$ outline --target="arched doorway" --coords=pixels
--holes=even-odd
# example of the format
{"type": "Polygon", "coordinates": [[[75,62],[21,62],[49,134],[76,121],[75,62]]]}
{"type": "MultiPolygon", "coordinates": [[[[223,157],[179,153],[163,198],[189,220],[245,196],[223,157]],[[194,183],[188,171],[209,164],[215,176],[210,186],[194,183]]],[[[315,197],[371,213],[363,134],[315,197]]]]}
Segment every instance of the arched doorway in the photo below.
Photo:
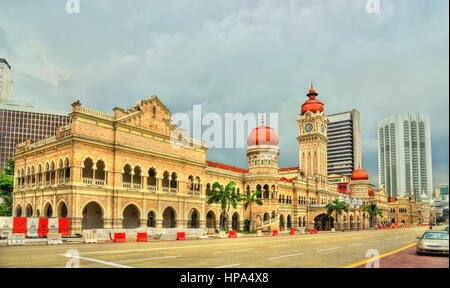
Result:
{"type": "Polygon", "coordinates": [[[216,221],[214,212],[210,211],[209,211],[206,216],[206,227],[209,228],[215,228],[215,221],[216,221]]]}
{"type": "Polygon", "coordinates": [[[285,225],[284,220],[284,215],[280,215],[279,220],[279,226],[280,230],[283,230],[285,225]]]}
{"type": "Polygon", "coordinates": [[[33,208],[32,210],[31,204],[29,204],[26,206],[25,215],[27,217],[32,217],[33,213],[33,208]]]}
{"type": "Polygon", "coordinates": [[[140,227],[140,214],[138,209],[135,205],[131,204],[124,209],[123,214],[123,225],[122,225],[124,229],[134,229],[140,227]]]}
{"type": "Polygon", "coordinates": [[[15,216],[17,217],[21,217],[22,215],[22,208],[20,204],[16,206],[15,212],[15,216]]]}
{"type": "Polygon", "coordinates": [[[176,215],[174,209],[170,207],[168,207],[164,210],[163,215],[163,228],[175,228],[176,226],[176,215]]]}
{"type": "Polygon", "coordinates": [[[94,202],[89,202],[91,203],[87,204],[83,210],[82,215],[83,213],[82,228],[83,230],[88,229],[103,229],[103,213],[102,209],[98,203],[94,202]]]}
{"type": "Polygon", "coordinates": [[[228,231],[228,213],[227,215],[226,211],[223,211],[221,215],[220,220],[221,225],[220,226],[222,230],[227,231],[228,231]]]}
{"type": "Polygon", "coordinates": [[[68,214],[68,212],[66,204],[63,202],[61,202],[58,207],[57,210],[57,216],[62,218],[66,218],[68,214]]]}
{"type": "Polygon", "coordinates": [[[232,217],[232,229],[236,231],[239,229],[239,216],[237,212],[235,212],[232,217]]]}
{"type": "Polygon", "coordinates": [[[155,212],[151,211],[148,213],[147,226],[148,227],[156,227],[156,216],[155,212]]]}
{"type": "Polygon", "coordinates": [[[44,206],[44,218],[51,218],[53,214],[52,204],[48,203],[44,206]]]}
{"type": "Polygon", "coordinates": [[[291,215],[288,215],[287,218],[287,229],[291,229],[292,227],[291,215]]]}
{"type": "Polygon", "coordinates": [[[328,217],[328,215],[324,213],[319,215],[314,218],[315,228],[316,229],[320,231],[329,230],[332,228],[334,228],[334,218],[332,217],[328,217]]]}
{"type": "Polygon", "coordinates": [[[401,223],[403,226],[406,225],[406,224],[405,220],[401,220],[401,223]]]}
{"type": "Polygon", "coordinates": [[[195,209],[193,209],[191,213],[191,214],[188,225],[189,228],[198,228],[200,227],[199,220],[199,214],[197,210],[195,209]]]}

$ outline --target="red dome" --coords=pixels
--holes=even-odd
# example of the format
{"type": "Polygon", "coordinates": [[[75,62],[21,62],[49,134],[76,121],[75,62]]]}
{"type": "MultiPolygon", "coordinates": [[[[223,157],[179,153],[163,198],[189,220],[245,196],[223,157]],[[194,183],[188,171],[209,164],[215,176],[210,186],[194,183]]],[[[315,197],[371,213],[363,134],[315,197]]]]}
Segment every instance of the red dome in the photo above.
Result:
{"type": "Polygon", "coordinates": [[[302,115],[303,115],[308,111],[312,111],[310,112],[314,113],[318,111],[323,112],[324,110],[324,104],[320,101],[315,98],[319,95],[318,94],[313,87],[312,83],[311,85],[311,89],[310,89],[308,94],[307,95],[310,99],[306,101],[305,102],[302,106],[302,115]]]}
{"type": "Polygon", "coordinates": [[[359,168],[353,172],[351,176],[351,180],[368,180],[369,178],[368,173],[364,170],[360,168],[359,168]]]}
{"type": "Polygon", "coordinates": [[[248,147],[258,145],[270,145],[277,146],[279,145],[279,141],[278,137],[276,133],[271,127],[267,126],[264,124],[264,120],[262,120],[262,122],[260,126],[254,129],[253,130],[250,134],[247,140],[247,143],[248,147]]]}

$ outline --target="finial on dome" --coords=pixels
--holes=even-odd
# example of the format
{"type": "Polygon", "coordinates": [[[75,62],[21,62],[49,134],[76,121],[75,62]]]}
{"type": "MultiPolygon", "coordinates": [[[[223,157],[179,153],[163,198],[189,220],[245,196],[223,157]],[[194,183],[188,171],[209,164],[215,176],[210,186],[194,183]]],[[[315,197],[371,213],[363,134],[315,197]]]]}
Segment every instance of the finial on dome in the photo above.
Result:
{"type": "Polygon", "coordinates": [[[264,113],[262,113],[261,125],[265,125],[264,117],[264,113]]]}

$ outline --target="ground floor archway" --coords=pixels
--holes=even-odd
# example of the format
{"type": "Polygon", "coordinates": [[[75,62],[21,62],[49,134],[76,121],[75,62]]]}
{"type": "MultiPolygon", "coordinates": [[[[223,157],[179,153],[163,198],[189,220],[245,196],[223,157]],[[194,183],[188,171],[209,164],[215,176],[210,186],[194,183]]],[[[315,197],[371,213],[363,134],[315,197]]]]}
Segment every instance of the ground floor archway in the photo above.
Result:
{"type": "Polygon", "coordinates": [[[89,202],[84,208],[82,212],[83,216],[82,225],[82,230],[91,229],[103,229],[103,213],[102,209],[98,203],[94,202],[89,202]]]}
{"type": "Polygon", "coordinates": [[[334,228],[334,218],[332,217],[330,217],[325,213],[318,215],[314,218],[314,223],[315,229],[320,230],[318,231],[332,230],[330,229],[334,228]]]}
{"type": "Polygon", "coordinates": [[[199,212],[195,209],[194,208],[191,212],[190,217],[188,223],[188,227],[191,228],[199,228],[200,226],[200,219],[199,212]]]}
{"type": "Polygon", "coordinates": [[[47,218],[51,218],[53,215],[53,209],[51,204],[49,203],[47,203],[44,207],[44,217],[47,218]]]}
{"type": "Polygon", "coordinates": [[[236,231],[239,229],[239,216],[237,212],[235,212],[232,217],[232,229],[236,231]]]}
{"type": "Polygon", "coordinates": [[[168,207],[164,210],[163,215],[163,228],[175,228],[176,226],[176,215],[174,209],[170,207],[168,207]]]}
{"type": "Polygon", "coordinates": [[[150,211],[147,216],[147,227],[156,227],[156,215],[154,211],[150,211]]]}
{"type": "Polygon", "coordinates": [[[138,209],[135,205],[131,204],[124,209],[123,214],[123,218],[122,227],[125,229],[134,229],[140,227],[140,214],[138,209]]]}
{"type": "Polygon", "coordinates": [[[206,216],[206,227],[209,228],[216,228],[215,225],[216,220],[215,213],[213,211],[209,211],[206,216]]]}
{"type": "Polygon", "coordinates": [[[68,216],[68,212],[66,204],[63,202],[61,202],[58,207],[57,209],[57,213],[58,217],[66,218],[68,216]]]}

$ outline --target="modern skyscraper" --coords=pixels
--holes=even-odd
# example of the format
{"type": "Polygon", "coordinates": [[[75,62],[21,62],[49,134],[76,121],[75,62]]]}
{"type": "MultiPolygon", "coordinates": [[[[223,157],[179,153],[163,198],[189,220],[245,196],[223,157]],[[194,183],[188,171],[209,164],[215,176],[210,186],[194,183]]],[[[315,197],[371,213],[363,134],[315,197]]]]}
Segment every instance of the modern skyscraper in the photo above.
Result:
{"type": "Polygon", "coordinates": [[[327,164],[328,168],[328,174],[336,174],[349,176],[361,165],[361,151],[360,128],[360,114],[358,110],[354,109],[351,111],[329,115],[328,116],[329,121],[327,135],[329,140],[327,148],[328,156],[327,164]]]}
{"type": "Polygon", "coordinates": [[[391,116],[379,122],[377,127],[378,141],[379,185],[384,185],[386,191],[390,197],[396,197],[408,195],[413,196],[417,199],[422,199],[421,195],[425,194],[429,200],[433,192],[432,173],[430,124],[429,115],[415,113],[403,113],[391,116]]]}
{"type": "Polygon", "coordinates": [[[11,67],[8,63],[4,58],[0,58],[0,102],[1,104],[4,100],[8,100],[11,99],[12,88],[11,71],[11,67]]]}

